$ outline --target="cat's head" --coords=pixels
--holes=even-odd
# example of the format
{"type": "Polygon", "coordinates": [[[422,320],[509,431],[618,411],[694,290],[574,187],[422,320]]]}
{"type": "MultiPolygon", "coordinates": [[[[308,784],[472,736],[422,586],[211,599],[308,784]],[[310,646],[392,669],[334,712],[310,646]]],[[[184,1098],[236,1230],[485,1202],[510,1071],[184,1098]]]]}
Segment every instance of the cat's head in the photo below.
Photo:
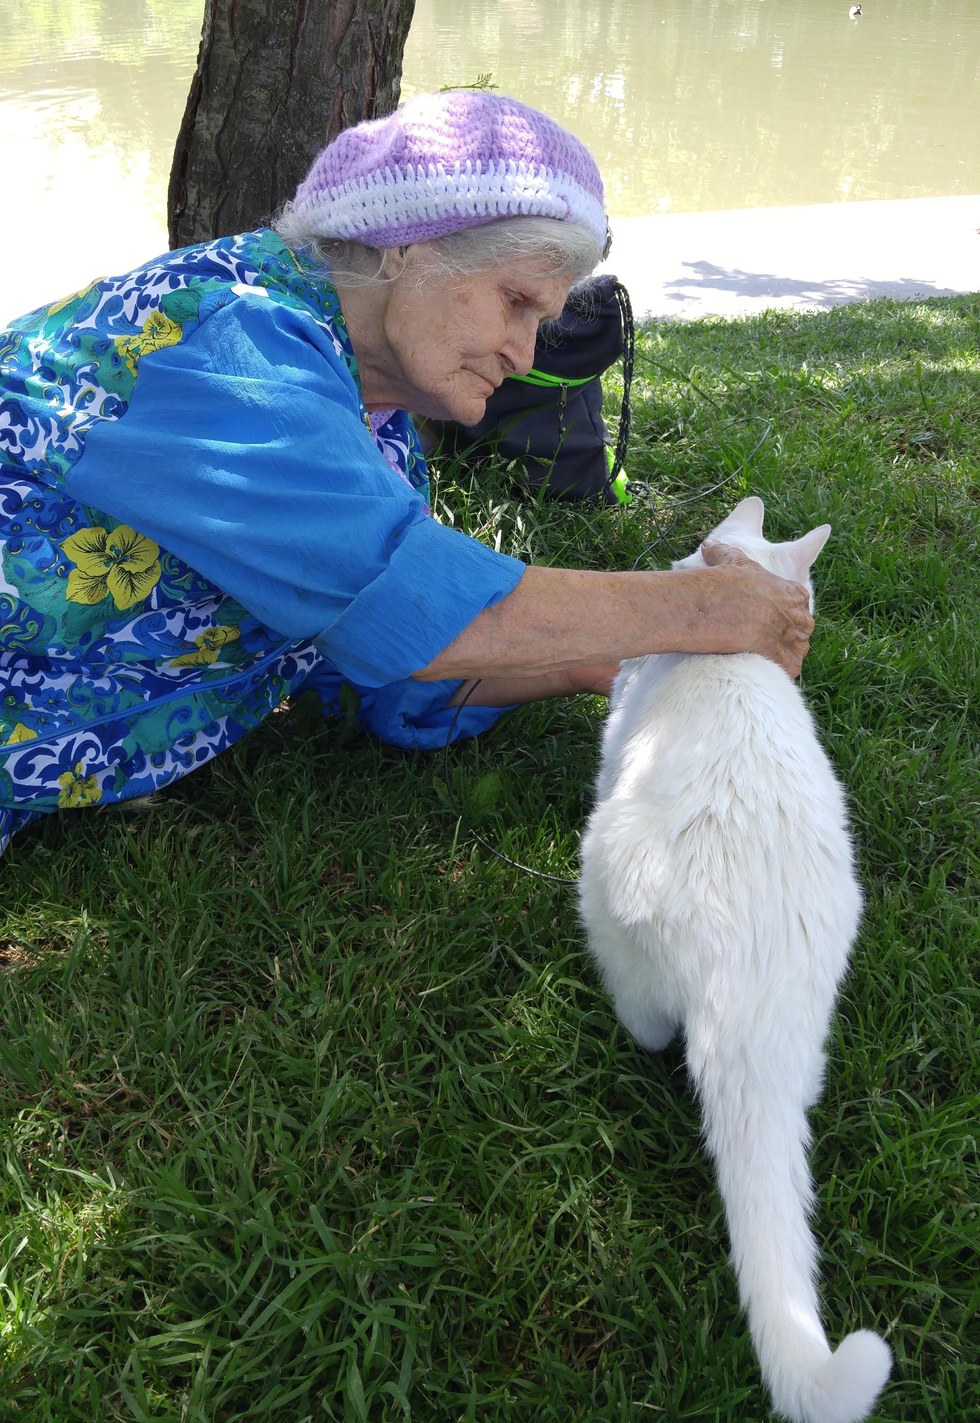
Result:
{"type": "MultiPolygon", "coordinates": [[[[775,574],[803,585],[812,593],[810,570],[832,531],[829,523],[819,526],[797,540],[771,544],[763,535],[764,503],[759,497],[751,496],[741,501],[712,532],[711,537],[742,551],[750,558],[775,574]]],[[[704,567],[705,562],[699,549],[692,555],[675,563],[674,567],[704,567]]]]}

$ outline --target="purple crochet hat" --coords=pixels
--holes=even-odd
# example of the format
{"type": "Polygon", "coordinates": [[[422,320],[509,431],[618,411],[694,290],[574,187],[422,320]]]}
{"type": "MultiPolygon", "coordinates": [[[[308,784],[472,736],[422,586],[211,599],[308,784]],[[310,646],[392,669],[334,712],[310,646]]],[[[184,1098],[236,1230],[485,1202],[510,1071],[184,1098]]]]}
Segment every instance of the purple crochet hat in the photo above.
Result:
{"type": "Polygon", "coordinates": [[[608,246],[608,230],[601,177],[594,161],[582,143],[549,118],[515,100],[479,91],[460,90],[416,96],[390,116],[364,122],[344,131],[320,152],[296,193],[292,210],[309,218],[320,236],[353,240],[375,247],[389,247],[429,240],[507,217],[530,215],[576,222],[592,232],[601,250],[608,246]]]}

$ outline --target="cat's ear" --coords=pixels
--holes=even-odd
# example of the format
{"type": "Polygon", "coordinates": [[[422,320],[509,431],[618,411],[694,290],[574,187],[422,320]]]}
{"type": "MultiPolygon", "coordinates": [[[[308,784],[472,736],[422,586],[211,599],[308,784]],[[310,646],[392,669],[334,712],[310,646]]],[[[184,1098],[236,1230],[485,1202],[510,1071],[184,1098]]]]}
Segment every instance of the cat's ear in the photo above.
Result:
{"type": "Polygon", "coordinates": [[[726,531],[736,532],[755,537],[762,537],[764,506],[762,499],[756,496],[748,496],[732,509],[720,525],[713,531],[715,537],[723,538],[726,531]]]}
{"type": "Polygon", "coordinates": [[[787,546],[793,557],[797,571],[797,581],[806,583],[809,571],[830,536],[831,528],[830,524],[824,524],[812,530],[806,535],[787,546]]]}

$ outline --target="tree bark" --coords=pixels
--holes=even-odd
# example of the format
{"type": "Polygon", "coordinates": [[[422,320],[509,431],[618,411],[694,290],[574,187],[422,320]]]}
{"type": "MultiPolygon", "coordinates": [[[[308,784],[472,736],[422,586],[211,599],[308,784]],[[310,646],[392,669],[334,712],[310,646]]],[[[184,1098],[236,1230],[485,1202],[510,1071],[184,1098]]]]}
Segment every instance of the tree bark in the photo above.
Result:
{"type": "Polygon", "coordinates": [[[268,220],[294,190],[322,145],[351,123],[390,112],[398,103],[404,47],[416,0],[206,0],[201,45],[174,156],[168,196],[168,222],[171,246],[177,247],[252,228],[268,220]]]}

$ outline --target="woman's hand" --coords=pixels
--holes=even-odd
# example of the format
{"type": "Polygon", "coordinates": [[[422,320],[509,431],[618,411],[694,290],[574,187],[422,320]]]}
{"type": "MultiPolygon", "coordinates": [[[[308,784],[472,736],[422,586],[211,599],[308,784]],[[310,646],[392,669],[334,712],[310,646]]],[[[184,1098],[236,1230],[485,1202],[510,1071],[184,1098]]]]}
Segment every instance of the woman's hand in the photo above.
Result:
{"type": "Polygon", "coordinates": [[[733,548],[708,544],[702,566],[645,572],[591,572],[530,565],[512,592],[480,613],[457,638],[414,676],[420,680],[484,680],[474,697],[479,704],[498,705],[579,691],[607,692],[620,661],[650,653],[757,653],[774,661],[792,676],[798,675],[813,627],[806,589],[765,570],[733,548]]]}
{"type": "Polygon", "coordinates": [[[782,578],[765,570],[740,550],[715,540],[705,540],[700,551],[705,562],[710,568],[728,569],[733,571],[730,613],[733,625],[733,636],[740,650],[757,652],[780,665],[794,678],[799,675],[814,626],[809,605],[809,593],[803,585],[782,578]]]}

